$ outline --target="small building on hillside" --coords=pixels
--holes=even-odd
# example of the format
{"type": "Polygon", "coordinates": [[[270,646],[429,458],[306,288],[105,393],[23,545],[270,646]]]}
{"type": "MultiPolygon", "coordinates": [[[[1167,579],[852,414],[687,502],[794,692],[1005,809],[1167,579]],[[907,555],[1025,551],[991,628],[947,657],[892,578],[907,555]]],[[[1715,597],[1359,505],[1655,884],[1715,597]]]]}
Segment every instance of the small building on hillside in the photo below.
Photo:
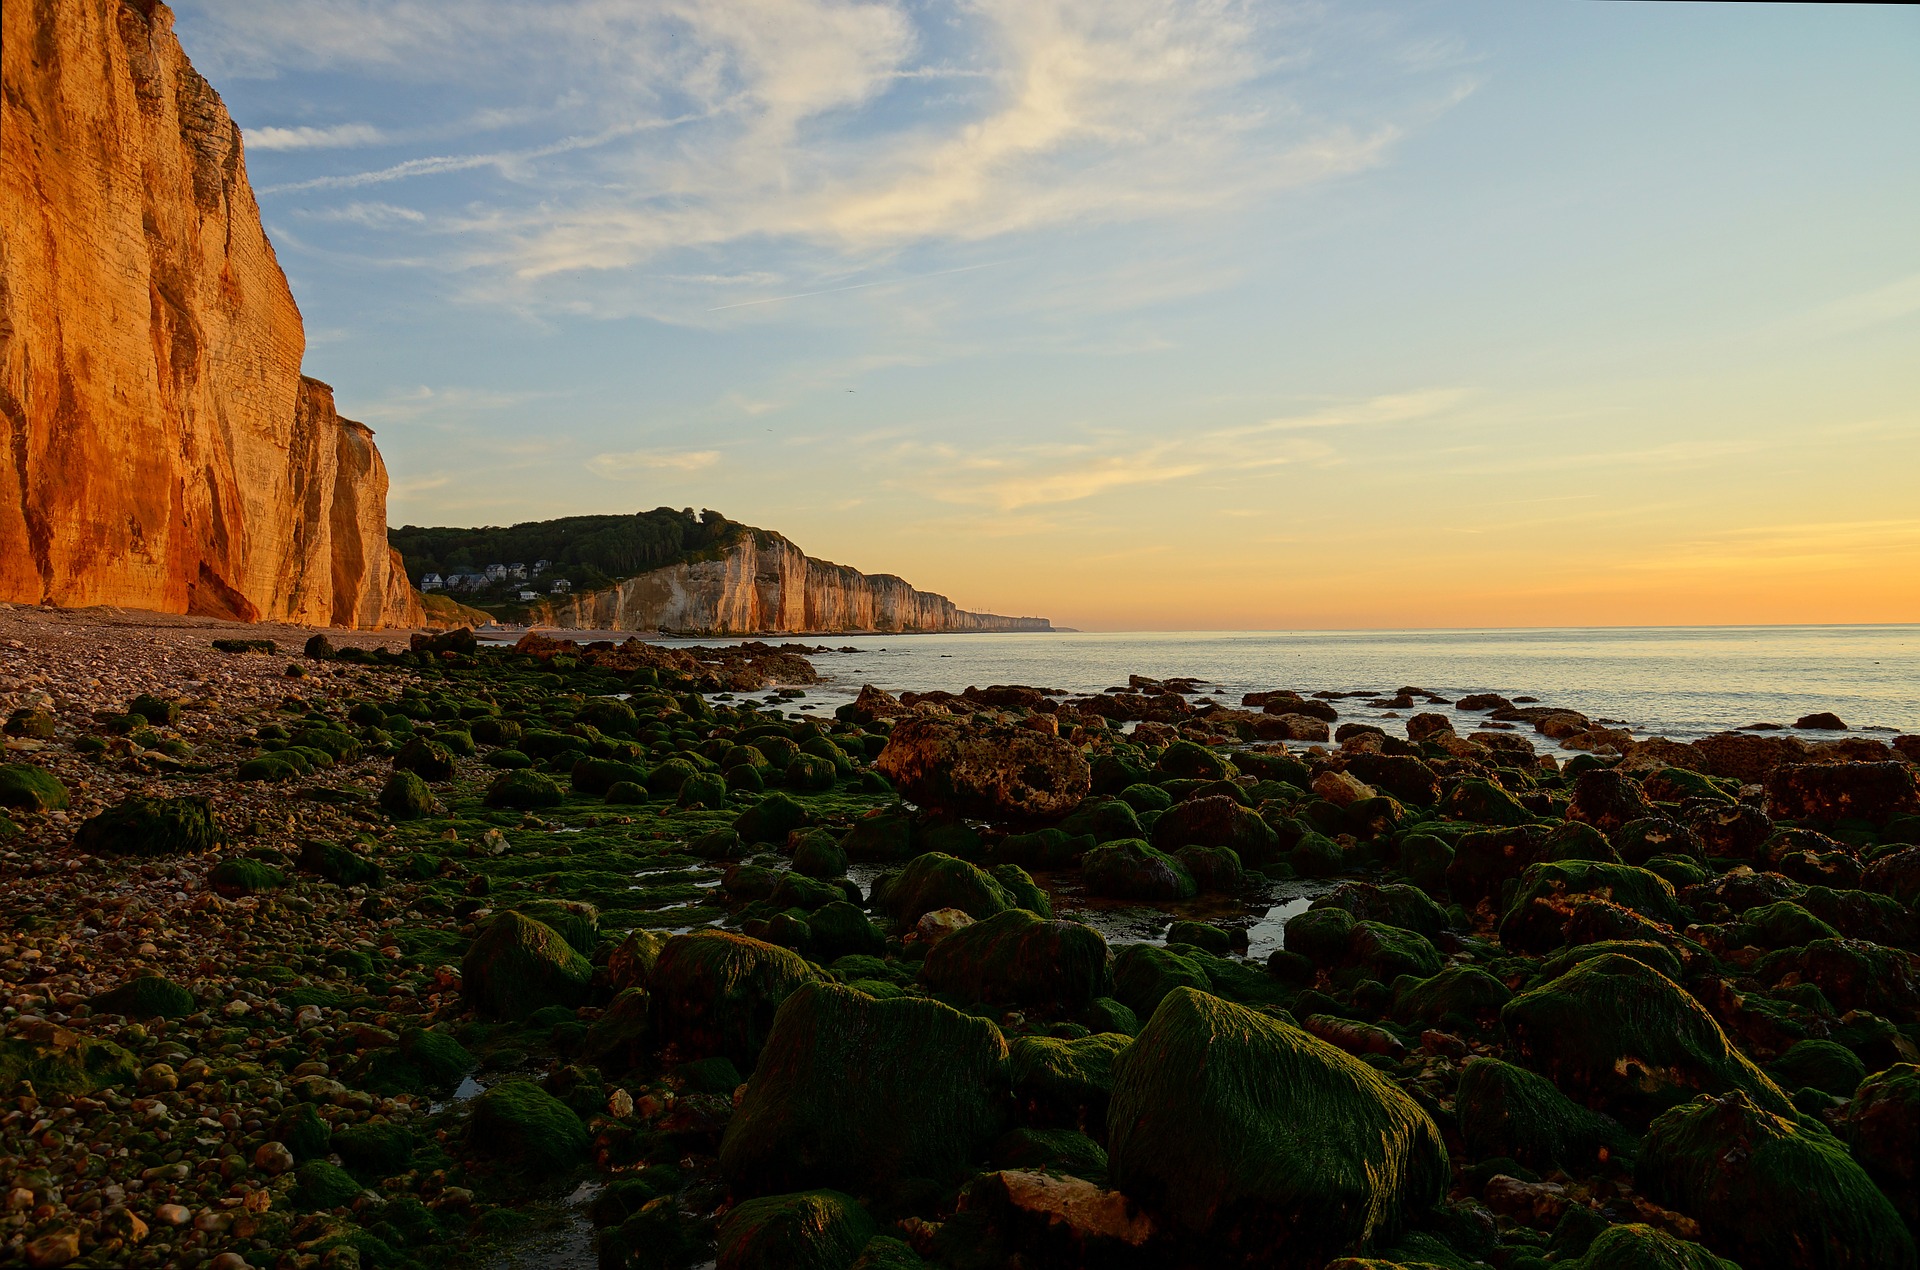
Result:
{"type": "Polygon", "coordinates": [[[535,601],[541,598],[539,592],[532,590],[524,589],[518,592],[518,599],[522,602],[530,602],[535,601]]]}
{"type": "Polygon", "coordinates": [[[558,594],[562,594],[570,592],[572,588],[571,583],[568,579],[560,578],[553,581],[550,586],[551,593],[558,594]]]}
{"type": "Polygon", "coordinates": [[[523,563],[511,563],[506,566],[506,577],[516,581],[525,581],[528,576],[527,566],[523,563]]]}
{"type": "Polygon", "coordinates": [[[419,589],[423,592],[441,590],[445,585],[440,573],[426,573],[420,578],[419,589]]]}
{"type": "Polygon", "coordinates": [[[535,561],[532,566],[532,572],[536,575],[542,574],[549,570],[552,566],[552,561],[544,558],[535,561]]]}
{"type": "Polygon", "coordinates": [[[494,563],[486,566],[485,575],[489,581],[497,581],[504,580],[508,575],[508,566],[501,563],[494,563]]]}

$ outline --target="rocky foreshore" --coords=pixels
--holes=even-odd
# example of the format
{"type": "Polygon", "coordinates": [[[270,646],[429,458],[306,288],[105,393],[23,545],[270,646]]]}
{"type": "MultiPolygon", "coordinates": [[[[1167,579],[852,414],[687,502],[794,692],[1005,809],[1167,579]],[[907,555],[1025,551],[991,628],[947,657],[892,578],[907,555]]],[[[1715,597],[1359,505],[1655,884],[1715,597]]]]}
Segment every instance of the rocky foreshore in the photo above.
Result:
{"type": "Polygon", "coordinates": [[[607,1268],[1213,1267],[1911,1270],[1920,1211],[1920,738],[1742,730],[1680,745],[1529,700],[1365,691],[1405,713],[1406,737],[1341,718],[1347,690],[1274,688],[1225,703],[1194,682],[1141,679],[1096,695],[1008,685],[897,698],[872,688],[827,722],[781,713],[815,678],[804,649],[693,649],[530,636],[513,648],[477,646],[470,635],[348,636],[125,615],[0,610],[0,887],[0,1167],[7,1193],[0,1261],[50,1266],[382,1267],[562,1264],[556,1245],[607,1268]]]}

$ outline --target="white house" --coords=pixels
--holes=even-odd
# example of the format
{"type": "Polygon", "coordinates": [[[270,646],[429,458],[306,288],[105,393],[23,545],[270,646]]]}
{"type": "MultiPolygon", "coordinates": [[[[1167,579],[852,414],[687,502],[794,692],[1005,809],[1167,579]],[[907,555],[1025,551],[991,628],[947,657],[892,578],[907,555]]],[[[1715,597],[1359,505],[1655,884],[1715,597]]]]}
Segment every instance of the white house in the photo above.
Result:
{"type": "Polygon", "coordinates": [[[504,579],[508,576],[508,566],[500,563],[494,563],[486,566],[485,575],[489,581],[496,581],[504,579]]]}
{"type": "Polygon", "coordinates": [[[532,572],[536,575],[543,573],[552,567],[552,561],[548,559],[542,559],[536,560],[532,566],[532,572]]]}
{"type": "Polygon", "coordinates": [[[444,589],[445,584],[443,579],[439,573],[427,573],[420,579],[419,588],[422,592],[444,589]]]}
{"type": "Polygon", "coordinates": [[[571,582],[565,578],[556,579],[551,583],[550,590],[552,593],[559,594],[566,593],[571,591],[571,582]]]}
{"type": "Polygon", "coordinates": [[[518,592],[518,599],[523,602],[529,602],[537,600],[541,597],[537,591],[524,589],[518,592]]]}
{"type": "Polygon", "coordinates": [[[513,563],[506,566],[506,576],[517,581],[524,581],[527,577],[527,566],[523,563],[513,563]]]}

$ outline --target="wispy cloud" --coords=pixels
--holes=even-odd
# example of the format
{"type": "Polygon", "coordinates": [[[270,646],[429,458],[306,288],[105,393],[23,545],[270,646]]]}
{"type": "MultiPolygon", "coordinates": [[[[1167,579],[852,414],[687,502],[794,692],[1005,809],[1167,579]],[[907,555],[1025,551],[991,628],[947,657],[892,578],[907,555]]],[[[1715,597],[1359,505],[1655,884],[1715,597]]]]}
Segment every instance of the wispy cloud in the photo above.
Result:
{"type": "Polygon", "coordinates": [[[322,127],[309,126],[287,127],[266,126],[246,130],[244,134],[245,145],[254,150],[275,151],[354,148],[380,144],[387,139],[381,130],[366,123],[345,123],[322,127]]]}
{"type": "Polygon", "coordinates": [[[369,423],[387,425],[397,424],[457,422],[466,415],[512,408],[534,400],[537,394],[462,387],[435,388],[421,385],[410,389],[400,390],[370,401],[353,403],[342,411],[369,423]]]}
{"type": "Polygon", "coordinates": [[[722,457],[716,450],[682,451],[642,449],[632,451],[596,454],[585,465],[597,475],[614,480],[641,471],[695,472],[712,466],[722,457]]]}
{"type": "Polygon", "coordinates": [[[1071,444],[1053,443],[968,451],[947,442],[928,447],[905,441],[886,453],[888,461],[925,464],[943,469],[934,495],[943,501],[993,506],[1001,511],[1076,502],[1126,487],[1158,485],[1211,475],[1252,473],[1288,465],[1334,461],[1338,451],[1322,439],[1284,434],[1297,430],[1423,421],[1438,418],[1467,395],[1461,389],[1437,389],[1420,392],[1388,395],[1250,425],[1217,428],[1144,443],[1121,436],[1071,444]]]}

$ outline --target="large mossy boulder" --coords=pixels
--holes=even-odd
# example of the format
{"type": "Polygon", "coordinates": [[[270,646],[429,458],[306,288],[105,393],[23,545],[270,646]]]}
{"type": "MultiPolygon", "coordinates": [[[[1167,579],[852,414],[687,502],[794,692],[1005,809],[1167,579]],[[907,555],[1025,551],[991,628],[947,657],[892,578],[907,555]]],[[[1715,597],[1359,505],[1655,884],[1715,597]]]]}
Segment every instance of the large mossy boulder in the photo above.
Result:
{"type": "Polygon", "coordinates": [[[208,796],[149,798],[133,796],[85,821],[75,833],[74,847],[88,854],[154,856],[185,854],[209,850],[224,841],[224,832],[208,796]]]}
{"type": "Polygon", "coordinates": [[[758,842],[783,843],[793,830],[807,824],[810,817],[805,807],[789,795],[775,792],[766,796],[735,818],[733,827],[743,841],[750,844],[758,842]]]}
{"type": "Polygon", "coordinates": [[[1457,780],[1438,804],[1440,813],[1448,819],[1490,826],[1519,826],[1531,824],[1535,818],[1505,789],[1491,781],[1476,777],[1457,780]]]}
{"type": "Polygon", "coordinates": [[[1501,943],[1522,951],[1540,953],[1559,947],[1565,939],[1568,922],[1579,907],[1593,900],[1610,901],[1650,919],[1671,926],[1684,925],[1685,918],[1676,900],[1674,886],[1659,875],[1635,866],[1587,860],[1557,860],[1530,865],[1522,875],[1513,900],[1500,924],[1501,943]]]}
{"type": "Polygon", "coordinates": [[[433,814],[435,801],[427,782],[415,772],[397,769],[391,773],[378,798],[378,806],[391,817],[400,820],[418,819],[433,814]]]}
{"type": "Polygon", "coordinates": [[[136,977],[116,987],[95,996],[89,1003],[92,1013],[120,1015],[136,1021],[154,1018],[176,1019],[185,1017],[195,1010],[195,999],[188,990],[161,976],[148,974],[136,977]]]}
{"type": "Polygon", "coordinates": [[[943,853],[931,852],[915,857],[903,869],[877,878],[872,887],[872,905],[901,925],[909,928],[925,913],[946,908],[956,908],[979,920],[1018,907],[1017,899],[998,879],[970,862],[943,853]]]}
{"type": "Polygon", "coordinates": [[[1107,1132],[1112,1182],[1177,1228],[1234,1258],[1264,1257],[1281,1248],[1286,1265],[1312,1266],[1392,1237],[1402,1224],[1442,1200],[1450,1179],[1447,1152],[1433,1120],[1389,1079],[1366,1064],[1287,1023],[1188,988],[1169,993],[1135,1041],[1116,1057],[1107,1132]]]}
{"type": "Polygon", "coordinates": [[[750,1199],[730,1209],[719,1225],[717,1270],[849,1270],[879,1228],[856,1199],[839,1191],[817,1190],[750,1199]]]}
{"type": "Polygon", "coordinates": [[[1920,1065],[1901,1063],[1868,1077],[1856,1090],[1845,1114],[1845,1132],[1854,1156],[1901,1212],[1911,1229],[1920,1229],[1920,1065]]]}
{"type": "Polygon", "coordinates": [[[548,775],[528,769],[504,771],[490,783],[484,799],[486,806],[519,810],[536,810],[560,805],[565,796],[557,783],[548,775]]]}
{"type": "Polygon", "coordinates": [[[1639,960],[1615,953],[1585,960],[1560,977],[1515,997],[1501,1012],[1514,1054],[1526,1065],[1548,1076],[1564,1093],[1634,1124],[1698,1094],[1745,1091],[1764,1107],[1785,1114],[1791,1111],[1787,1096],[1731,1042],[1711,1014],[1681,986],[1639,960]]]}
{"type": "Polygon", "coordinates": [[[0,1092],[13,1093],[21,1081],[31,1082],[33,1092],[41,1098],[85,1096],[112,1086],[132,1084],[137,1070],[136,1055],[112,1041],[84,1035],[45,1021],[15,1024],[12,1033],[0,1040],[0,1092]]]}
{"type": "Polygon", "coordinates": [[[1635,1170],[1636,1185],[1652,1200],[1696,1218],[1708,1246],[1746,1266],[1802,1270],[1912,1270],[1916,1265],[1915,1243],[1897,1211],[1841,1143],[1822,1127],[1764,1110],[1740,1090],[1721,1096],[1705,1095],[1668,1111],[1649,1126],[1635,1170]]]}
{"type": "Polygon", "coordinates": [[[1544,1077],[1493,1057],[1472,1057],[1462,1070],[1454,1104],[1459,1131],[1471,1161],[1509,1158],[1543,1175],[1558,1168],[1580,1177],[1597,1165],[1601,1152],[1619,1148],[1626,1134],[1618,1123],[1572,1101],[1544,1077]]]}
{"type": "Polygon", "coordinates": [[[1100,932],[1078,922],[1044,920],[1026,909],[1009,909],[944,937],[927,952],[920,978],[936,991],[965,1001],[1073,1012],[1085,1009],[1109,991],[1111,982],[1109,950],[1100,932]]]}
{"type": "Polygon", "coordinates": [[[836,985],[809,983],[796,988],[780,1008],[755,1070],[722,1142],[719,1164],[738,1194],[760,1194],[822,1186],[861,1189],[908,1179],[953,1180],[982,1156],[1004,1127],[1008,1048],[996,1026],[924,997],[882,1000],[836,985]]]}
{"type": "Polygon", "coordinates": [[[1102,844],[1087,852],[1082,861],[1082,878],[1088,894],[1108,898],[1163,902],[1173,902],[1193,898],[1198,892],[1198,884],[1181,862],[1140,839],[1122,839],[1102,844]]]}
{"type": "Polygon", "coordinates": [[[1563,1264],[1574,1270],[1742,1270],[1735,1263],[1722,1259],[1703,1246],[1645,1224],[1635,1223],[1609,1227],[1596,1236],[1583,1256],[1563,1264]]]}
{"type": "Polygon", "coordinates": [[[1011,1042],[1009,1066],[1014,1094],[1028,1120],[1044,1124],[1104,1126],[1113,1084],[1113,1060],[1131,1044],[1132,1036],[1109,1032],[1098,1032],[1072,1039],[1046,1036],[1022,1036],[1011,1042]]]}
{"type": "Polygon", "coordinates": [[[658,1040],[673,1044],[683,1062],[716,1056],[730,1058],[742,1071],[753,1068],[782,1004],[797,988],[820,979],[820,972],[792,950],[730,932],[709,929],[672,937],[661,951],[650,977],[652,1025],[658,1040]]]}
{"type": "Polygon", "coordinates": [[[1430,939],[1440,934],[1448,926],[1448,917],[1444,909],[1419,888],[1402,883],[1379,885],[1362,882],[1347,882],[1312,902],[1311,908],[1340,908],[1358,920],[1378,922],[1414,931],[1430,939]]]}
{"type": "Polygon", "coordinates": [[[498,1083],[473,1100],[470,1142],[475,1149],[490,1155],[509,1159],[535,1171],[535,1175],[562,1175],[585,1162],[591,1136],[576,1114],[564,1103],[530,1081],[515,1079],[498,1083]]]}
{"type": "Polygon", "coordinates": [[[1091,771],[1082,750],[1063,739],[1028,728],[985,726],[930,717],[914,717],[897,723],[873,768],[888,779],[904,797],[935,812],[999,819],[1032,819],[1063,816],[1080,803],[1091,789],[1091,771]]]}
{"type": "Polygon", "coordinates": [[[1211,981],[1204,967],[1195,960],[1169,949],[1149,944],[1127,944],[1120,947],[1113,964],[1114,989],[1113,997],[1140,1018],[1150,1018],[1165,996],[1177,988],[1188,987],[1203,991],[1212,991],[1211,981]]]}
{"type": "Polygon", "coordinates": [[[586,960],[557,930],[534,918],[509,910],[494,917],[472,942],[462,961],[462,995],[476,1012],[487,1018],[517,1021],[542,1008],[554,1005],[574,1007],[585,1003],[593,970],[586,960]]]}
{"type": "Polygon", "coordinates": [[[1258,868],[1266,867],[1281,857],[1280,835],[1255,812],[1223,794],[1180,801],[1161,815],[1152,827],[1152,845],[1169,855],[1189,846],[1232,849],[1241,861],[1258,868]]]}
{"type": "Polygon", "coordinates": [[[393,771],[410,771],[429,783],[439,783],[451,780],[455,773],[454,758],[447,748],[438,742],[424,737],[415,737],[400,748],[394,755],[392,761],[393,771]]]}
{"type": "Polygon", "coordinates": [[[1567,815],[1569,820],[1589,825],[1609,837],[1630,822],[1654,816],[1657,811],[1639,784],[1621,772],[1608,768],[1591,768],[1577,775],[1567,815]]]}
{"type": "Polygon", "coordinates": [[[1920,814],[1920,789],[1916,788],[1914,769],[1899,761],[1863,763],[1788,764],[1775,768],[1766,778],[1767,808],[1771,816],[1825,825],[1848,818],[1882,825],[1896,817],[1920,814]]]}
{"type": "Polygon", "coordinates": [[[69,794],[63,783],[46,769],[30,764],[0,765],[0,807],[39,812],[65,809],[69,803],[69,794]]]}

